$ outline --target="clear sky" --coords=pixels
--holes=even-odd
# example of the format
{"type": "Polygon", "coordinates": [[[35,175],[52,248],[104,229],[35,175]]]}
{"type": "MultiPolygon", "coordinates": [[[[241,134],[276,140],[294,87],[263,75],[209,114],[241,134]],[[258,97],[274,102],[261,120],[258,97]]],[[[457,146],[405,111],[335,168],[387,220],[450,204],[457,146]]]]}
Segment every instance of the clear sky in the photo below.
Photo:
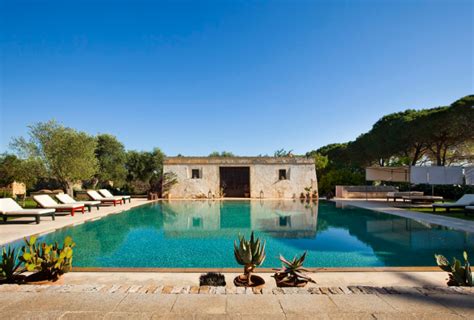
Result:
{"type": "Polygon", "coordinates": [[[228,150],[240,155],[272,154],[279,148],[293,149],[295,153],[303,153],[329,143],[348,141],[369,130],[372,124],[385,114],[411,108],[421,108],[446,105],[463,96],[473,93],[473,1],[297,1],[113,1],[42,1],[0,0],[1,65],[0,92],[0,152],[5,151],[12,136],[25,135],[29,124],[54,118],[64,124],[93,134],[108,133],[116,135],[128,149],[145,150],[160,147],[167,155],[206,155],[215,150],[228,150]]]}

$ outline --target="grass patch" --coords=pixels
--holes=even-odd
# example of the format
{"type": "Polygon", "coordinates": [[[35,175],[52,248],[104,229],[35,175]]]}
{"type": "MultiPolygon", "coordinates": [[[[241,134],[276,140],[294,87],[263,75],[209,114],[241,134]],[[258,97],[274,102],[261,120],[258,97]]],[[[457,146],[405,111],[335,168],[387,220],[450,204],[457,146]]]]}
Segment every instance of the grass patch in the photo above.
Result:
{"type": "Polygon", "coordinates": [[[26,198],[25,201],[21,200],[22,199],[17,200],[18,204],[24,208],[27,209],[38,208],[37,203],[31,198],[26,198]]]}
{"type": "Polygon", "coordinates": [[[474,212],[465,211],[464,209],[455,208],[451,208],[449,212],[448,212],[443,208],[436,208],[436,210],[434,213],[432,208],[417,208],[411,207],[413,208],[405,208],[408,210],[423,213],[428,213],[442,216],[451,217],[457,218],[470,221],[474,221],[474,212]]]}

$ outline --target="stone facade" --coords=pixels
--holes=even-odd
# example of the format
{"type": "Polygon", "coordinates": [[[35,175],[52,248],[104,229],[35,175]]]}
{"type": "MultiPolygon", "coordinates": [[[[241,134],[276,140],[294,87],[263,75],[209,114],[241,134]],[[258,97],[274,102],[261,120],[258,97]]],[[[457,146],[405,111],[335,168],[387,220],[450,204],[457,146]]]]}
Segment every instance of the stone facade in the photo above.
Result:
{"type": "Polygon", "coordinates": [[[0,188],[0,193],[7,193],[15,197],[19,195],[25,195],[26,193],[26,186],[24,183],[18,182],[14,181],[16,182],[14,182],[3,188],[0,188]]]}
{"type": "Polygon", "coordinates": [[[177,199],[214,198],[220,198],[223,192],[220,173],[222,168],[248,168],[249,181],[244,197],[257,198],[289,199],[299,198],[301,193],[306,193],[305,188],[311,187],[311,193],[317,192],[317,180],[314,160],[301,157],[286,157],[282,158],[266,157],[234,157],[224,158],[202,157],[169,157],[164,160],[164,172],[174,172],[177,176],[177,182],[169,192],[168,197],[177,199]]]}

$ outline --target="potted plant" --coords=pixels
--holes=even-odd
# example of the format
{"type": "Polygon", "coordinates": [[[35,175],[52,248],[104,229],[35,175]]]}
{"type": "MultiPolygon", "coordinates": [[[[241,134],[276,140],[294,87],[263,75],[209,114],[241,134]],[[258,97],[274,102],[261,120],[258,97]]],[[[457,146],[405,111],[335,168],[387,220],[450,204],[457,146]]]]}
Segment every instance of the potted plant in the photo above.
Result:
{"type": "Polygon", "coordinates": [[[252,274],[252,273],[256,267],[261,265],[266,257],[265,252],[265,241],[262,245],[260,239],[254,237],[254,232],[251,232],[250,240],[246,240],[244,236],[239,236],[239,246],[235,240],[234,243],[234,253],[236,260],[239,264],[244,266],[244,274],[238,276],[234,279],[234,283],[236,286],[255,287],[262,287],[265,283],[264,279],[258,276],[252,274]]]}
{"type": "Polygon", "coordinates": [[[306,251],[299,257],[294,257],[292,261],[288,261],[280,254],[280,260],[282,263],[282,269],[273,269],[277,271],[273,276],[275,280],[278,287],[303,287],[309,282],[315,283],[316,282],[304,273],[309,271],[302,266],[306,257],[306,251]]]}

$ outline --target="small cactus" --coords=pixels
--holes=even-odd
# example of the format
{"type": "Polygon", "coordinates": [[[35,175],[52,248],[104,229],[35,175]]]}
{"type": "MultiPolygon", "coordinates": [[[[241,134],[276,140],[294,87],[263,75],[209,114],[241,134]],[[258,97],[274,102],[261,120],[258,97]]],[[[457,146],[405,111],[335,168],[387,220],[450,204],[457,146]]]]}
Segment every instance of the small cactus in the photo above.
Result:
{"type": "Polygon", "coordinates": [[[246,240],[244,236],[239,236],[239,246],[235,240],[234,243],[234,253],[236,260],[239,264],[244,266],[244,274],[247,280],[247,284],[250,286],[252,285],[251,278],[251,274],[257,266],[261,265],[265,259],[266,256],[265,251],[265,242],[261,243],[260,239],[255,239],[253,231],[250,236],[250,240],[246,240]]]}
{"type": "Polygon", "coordinates": [[[30,239],[25,239],[26,246],[22,247],[22,253],[19,258],[20,261],[24,263],[26,271],[35,272],[47,279],[55,281],[59,278],[59,276],[69,271],[72,267],[73,249],[72,249],[75,245],[71,237],[66,237],[63,246],[61,247],[56,243],[53,245],[48,245],[45,243],[36,243],[36,237],[32,236],[30,239]]]}
{"type": "Polygon", "coordinates": [[[461,265],[461,261],[454,258],[452,264],[442,255],[435,254],[435,258],[438,266],[444,271],[449,272],[448,286],[473,286],[473,277],[468,259],[467,251],[464,251],[463,254],[464,262],[464,266],[461,265]]]}

